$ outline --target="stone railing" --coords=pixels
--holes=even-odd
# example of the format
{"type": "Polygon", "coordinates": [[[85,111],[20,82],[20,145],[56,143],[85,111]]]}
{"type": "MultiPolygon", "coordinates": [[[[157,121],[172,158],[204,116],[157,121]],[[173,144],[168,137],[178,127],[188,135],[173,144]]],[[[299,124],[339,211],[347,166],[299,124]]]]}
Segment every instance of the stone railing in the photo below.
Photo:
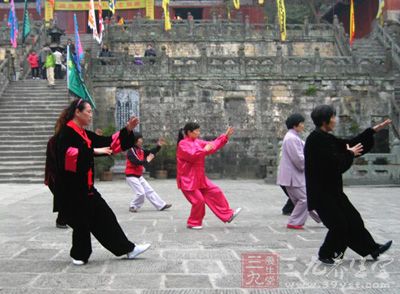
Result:
{"type": "MultiPolygon", "coordinates": [[[[151,42],[182,41],[186,40],[195,41],[251,41],[274,40],[280,40],[279,24],[251,24],[247,15],[243,21],[231,21],[224,19],[218,18],[214,15],[211,20],[191,20],[173,21],[172,29],[166,33],[164,30],[164,20],[148,20],[138,16],[133,21],[127,22],[123,25],[111,24],[105,26],[105,34],[104,38],[105,42],[109,44],[117,42],[151,42]]],[[[306,19],[303,24],[287,24],[287,40],[301,40],[305,41],[310,40],[322,40],[333,41],[335,37],[334,27],[330,24],[310,24],[306,19]]]]}
{"type": "Polygon", "coordinates": [[[1,62],[0,67],[0,98],[7,87],[10,81],[11,80],[12,80],[15,75],[14,61],[13,58],[9,52],[8,50],[5,57],[5,59],[1,62]]]}
{"type": "Polygon", "coordinates": [[[277,46],[276,56],[250,57],[244,55],[244,47],[239,48],[238,57],[214,56],[207,56],[205,47],[201,50],[201,57],[167,57],[165,46],[162,50],[161,56],[149,59],[143,58],[144,65],[135,65],[133,57],[125,53],[115,57],[101,58],[95,58],[91,60],[89,72],[92,79],[132,79],[139,80],[157,78],[161,76],[173,78],[178,77],[196,77],[200,76],[204,78],[223,77],[242,77],[251,76],[256,77],[275,76],[304,77],[317,75],[340,77],[350,74],[385,75],[391,73],[390,62],[385,58],[372,58],[360,57],[356,54],[352,56],[321,57],[317,47],[312,57],[283,56],[281,46],[277,46]]]}
{"type": "Polygon", "coordinates": [[[342,24],[340,24],[337,15],[335,15],[334,18],[333,25],[335,40],[336,45],[340,55],[347,56],[351,55],[352,52],[350,47],[349,40],[348,36],[346,35],[345,30],[342,24]]]}
{"type": "Polygon", "coordinates": [[[379,24],[375,24],[375,29],[374,31],[375,35],[384,47],[391,51],[393,61],[395,62],[397,67],[400,68],[400,47],[386,31],[384,27],[380,26],[379,24]]]}
{"type": "Polygon", "coordinates": [[[400,140],[395,140],[392,147],[392,153],[388,154],[384,153],[385,154],[369,153],[355,160],[355,162],[349,170],[344,175],[344,182],[348,184],[400,184],[400,140]]]}

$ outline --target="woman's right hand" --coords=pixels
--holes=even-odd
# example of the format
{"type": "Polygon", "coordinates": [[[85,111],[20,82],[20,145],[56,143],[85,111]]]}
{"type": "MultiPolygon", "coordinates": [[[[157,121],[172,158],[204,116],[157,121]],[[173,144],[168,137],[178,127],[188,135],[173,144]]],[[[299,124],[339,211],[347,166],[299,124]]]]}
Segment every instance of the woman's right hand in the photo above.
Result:
{"type": "Polygon", "coordinates": [[[213,144],[209,143],[206,145],[205,144],[204,150],[208,152],[214,149],[214,148],[213,144]]]}
{"type": "Polygon", "coordinates": [[[112,151],[113,152],[111,148],[109,147],[104,147],[102,148],[94,148],[94,154],[97,155],[112,155],[112,151]]]}
{"type": "Polygon", "coordinates": [[[155,155],[151,153],[146,157],[146,161],[149,162],[151,162],[155,157],[155,155]]]}
{"type": "Polygon", "coordinates": [[[355,155],[353,156],[357,156],[362,155],[363,147],[364,146],[360,143],[358,143],[358,144],[350,148],[348,144],[346,146],[348,151],[350,151],[355,155]]]}

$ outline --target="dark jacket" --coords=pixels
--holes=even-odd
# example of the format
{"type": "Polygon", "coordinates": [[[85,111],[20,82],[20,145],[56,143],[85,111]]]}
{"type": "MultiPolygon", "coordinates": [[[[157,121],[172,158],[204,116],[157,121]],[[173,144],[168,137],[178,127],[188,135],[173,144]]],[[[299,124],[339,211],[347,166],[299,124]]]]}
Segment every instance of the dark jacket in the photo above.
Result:
{"type": "Polygon", "coordinates": [[[313,131],[308,137],[306,141],[304,150],[305,156],[305,173],[307,194],[308,208],[310,210],[316,209],[321,202],[335,201],[338,197],[342,197],[343,193],[343,187],[342,174],[350,168],[353,162],[354,157],[353,153],[347,150],[346,144],[353,146],[359,143],[363,144],[363,154],[368,153],[373,146],[374,142],[373,136],[375,132],[372,128],[368,128],[364,132],[353,138],[348,140],[338,138],[331,134],[322,131],[318,129],[313,131]]]}
{"type": "MultiPolygon", "coordinates": [[[[57,138],[56,152],[57,162],[57,171],[55,181],[56,192],[54,196],[58,198],[59,208],[68,221],[87,223],[91,216],[91,210],[89,202],[90,197],[98,197],[90,190],[95,188],[89,188],[88,181],[89,170],[93,171],[91,182],[94,182],[94,153],[93,149],[98,148],[111,146],[114,137],[99,136],[93,132],[86,130],[86,133],[91,142],[91,147],[89,148],[86,142],[76,131],[66,125],[60,132],[57,138]],[[66,162],[67,152],[71,148],[77,151],[76,166],[76,171],[67,170],[67,166],[66,162]]],[[[119,133],[118,137],[121,149],[125,150],[133,146],[134,138],[133,132],[129,132],[125,127],[119,133]]]]}

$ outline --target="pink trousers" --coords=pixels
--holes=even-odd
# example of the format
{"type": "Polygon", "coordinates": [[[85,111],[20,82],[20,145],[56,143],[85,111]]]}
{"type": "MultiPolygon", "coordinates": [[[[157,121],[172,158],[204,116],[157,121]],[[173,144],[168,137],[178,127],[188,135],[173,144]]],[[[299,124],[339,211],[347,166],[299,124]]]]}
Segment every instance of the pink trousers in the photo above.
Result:
{"type": "Polygon", "coordinates": [[[201,226],[203,219],[205,215],[205,206],[206,204],[221,221],[226,222],[230,219],[234,212],[230,207],[228,202],[224,194],[219,187],[207,180],[208,187],[206,188],[190,191],[182,190],[183,194],[192,205],[191,212],[187,222],[187,226],[201,226]]]}

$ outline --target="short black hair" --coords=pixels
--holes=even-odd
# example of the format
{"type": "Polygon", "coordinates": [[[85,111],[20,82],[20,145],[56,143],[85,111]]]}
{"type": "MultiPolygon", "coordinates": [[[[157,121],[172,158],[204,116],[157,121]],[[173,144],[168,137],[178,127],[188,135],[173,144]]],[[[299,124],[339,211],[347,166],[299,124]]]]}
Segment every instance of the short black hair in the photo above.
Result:
{"type": "Polygon", "coordinates": [[[320,127],[322,126],[324,122],[328,124],[333,116],[336,116],[336,112],[334,108],[332,106],[328,105],[319,105],[313,109],[312,114],[311,112],[311,117],[316,127],[320,127]]]}
{"type": "Polygon", "coordinates": [[[143,138],[143,137],[142,133],[138,132],[134,132],[134,144],[136,144],[139,139],[142,138],[143,138]]]}
{"type": "Polygon", "coordinates": [[[298,126],[301,123],[305,121],[305,119],[302,114],[297,113],[295,113],[291,115],[286,119],[286,122],[285,122],[288,129],[291,129],[298,126]]]}

